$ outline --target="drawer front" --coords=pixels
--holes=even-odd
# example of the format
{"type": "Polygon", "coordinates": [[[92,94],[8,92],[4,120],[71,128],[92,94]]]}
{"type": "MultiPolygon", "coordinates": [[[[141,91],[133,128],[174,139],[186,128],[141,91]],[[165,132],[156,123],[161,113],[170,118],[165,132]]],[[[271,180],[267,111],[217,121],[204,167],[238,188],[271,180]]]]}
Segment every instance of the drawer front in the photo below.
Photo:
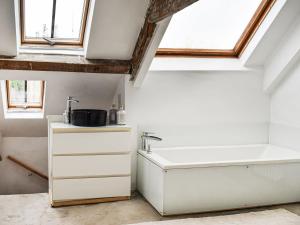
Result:
{"type": "Polygon", "coordinates": [[[116,153],[129,152],[130,132],[100,132],[98,133],[54,133],[52,143],[52,154],[56,155],[63,154],[83,154],[106,153],[116,153]]]}
{"type": "Polygon", "coordinates": [[[131,180],[129,175],[128,177],[116,177],[98,178],[76,179],[67,179],[53,180],[52,197],[53,200],[70,200],[83,199],[102,198],[113,197],[130,196],[130,184],[131,180]]]}
{"type": "Polygon", "coordinates": [[[82,156],[84,155],[74,156],[53,156],[52,163],[53,167],[52,172],[53,178],[70,177],[78,177],[101,176],[105,176],[130,175],[130,162],[131,154],[124,154],[122,155],[90,155],[82,156]]]}

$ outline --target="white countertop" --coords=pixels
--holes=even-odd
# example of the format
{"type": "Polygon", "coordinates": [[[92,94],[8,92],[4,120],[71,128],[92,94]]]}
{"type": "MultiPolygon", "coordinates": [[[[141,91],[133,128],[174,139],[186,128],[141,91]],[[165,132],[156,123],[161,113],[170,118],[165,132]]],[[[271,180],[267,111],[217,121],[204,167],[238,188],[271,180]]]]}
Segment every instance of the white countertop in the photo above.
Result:
{"type": "Polygon", "coordinates": [[[129,132],[131,129],[132,128],[126,125],[111,125],[95,127],[87,127],[75,126],[70,124],[66,124],[62,122],[52,122],[50,125],[50,127],[53,131],[55,133],[75,133],[94,132],[129,132]]]}

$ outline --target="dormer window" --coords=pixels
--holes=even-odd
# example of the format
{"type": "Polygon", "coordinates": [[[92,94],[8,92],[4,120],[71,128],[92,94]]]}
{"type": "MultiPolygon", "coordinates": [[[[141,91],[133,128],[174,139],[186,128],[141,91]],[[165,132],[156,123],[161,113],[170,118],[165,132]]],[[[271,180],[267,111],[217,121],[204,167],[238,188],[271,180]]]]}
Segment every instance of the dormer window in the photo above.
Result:
{"type": "Polygon", "coordinates": [[[43,108],[44,90],[44,81],[28,80],[7,80],[6,82],[7,104],[7,108],[10,109],[41,109],[43,108]]]}
{"type": "Polygon", "coordinates": [[[83,44],[86,21],[88,12],[89,0],[20,0],[21,38],[21,44],[26,44],[47,45],[51,46],[56,45],[65,45],[82,46],[83,44]]]}

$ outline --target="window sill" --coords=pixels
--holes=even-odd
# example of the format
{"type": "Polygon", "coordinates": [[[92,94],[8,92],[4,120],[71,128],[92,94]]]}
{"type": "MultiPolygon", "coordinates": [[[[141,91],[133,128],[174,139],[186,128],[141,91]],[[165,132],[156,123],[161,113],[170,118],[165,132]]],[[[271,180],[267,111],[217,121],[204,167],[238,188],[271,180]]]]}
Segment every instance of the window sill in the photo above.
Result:
{"type": "Polygon", "coordinates": [[[63,47],[39,46],[32,46],[28,45],[30,46],[20,46],[19,51],[19,53],[32,54],[42,54],[65,55],[69,55],[84,56],[84,49],[81,47],[63,47]]]}
{"type": "Polygon", "coordinates": [[[8,110],[8,111],[4,113],[5,120],[6,119],[43,119],[44,117],[44,112],[40,110],[36,111],[32,110],[8,110]]]}

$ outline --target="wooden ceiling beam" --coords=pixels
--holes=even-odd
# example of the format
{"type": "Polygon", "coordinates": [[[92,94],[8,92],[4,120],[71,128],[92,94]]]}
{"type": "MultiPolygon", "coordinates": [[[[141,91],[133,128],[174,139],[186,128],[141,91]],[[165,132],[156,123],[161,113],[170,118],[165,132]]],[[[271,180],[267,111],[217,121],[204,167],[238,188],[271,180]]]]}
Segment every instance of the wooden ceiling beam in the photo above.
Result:
{"type": "Polygon", "coordinates": [[[146,52],[154,35],[155,30],[157,25],[154,23],[149,23],[147,19],[146,18],[144,25],[141,30],[135,47],[132,58],[132,63],[131,76],[132,74],[131,80],[134,80],[137,74],[143,59],[144,59],[146,52]]]}
{"type": "Polygon", "coordinates": [[[0,56],[0,70],[18,70],[41,71],[49,71],[72,72],[95,73],[127,74],[129,74],[131,70],[131,60],[120,60],[102,59],[88,60],[81,56],[55,55],[33,54],[21,54],[15,57],[0,56]]]}
{"type": "Polygon", "coordinates": [[[157,26],[157,23],[164,19],[185,8],[198,1],[199,0],[151,0],[147,11],[144,24],[139,34],[132,58],[131,80],[135,80],[142,62],[144,58],[152,40],[157,26]]]}

